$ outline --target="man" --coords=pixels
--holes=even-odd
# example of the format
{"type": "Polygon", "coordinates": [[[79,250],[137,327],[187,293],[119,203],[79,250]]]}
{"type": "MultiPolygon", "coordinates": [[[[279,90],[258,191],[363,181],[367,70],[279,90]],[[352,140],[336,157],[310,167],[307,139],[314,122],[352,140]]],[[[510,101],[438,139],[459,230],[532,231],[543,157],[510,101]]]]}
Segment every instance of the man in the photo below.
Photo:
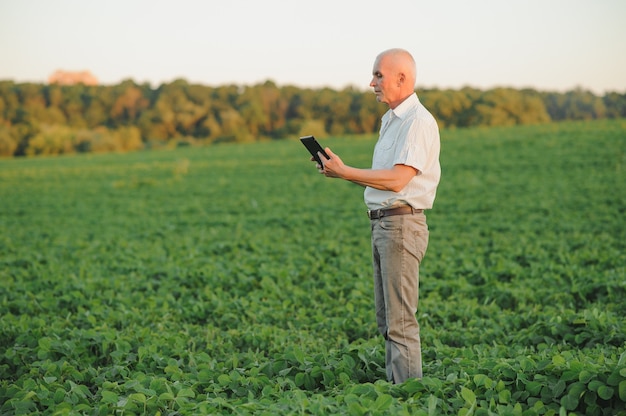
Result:
{"type": "Polygon", "coordinates": [[[386,371],[388,380],[399,384],[410,378],[422,378],[422,368],[420,334],[416,314],[418,301],[419,267],[427,248],[429,234],[424,210],[432,208],[441,172],[439,160],[440,146],[439,130],[435,119],[420,102],[415,92],[416,71],[414,59],[406,50],[390,49],[377,56],[373,68],[373,77],[370,83],[378,101],[388,105],[389,109],[383,116],[379,139],[375,147],[371,169],[359,169],[344,164],[340,157],[327,148],[328,159],[318,153],[323,165],[317,165],[319,171],[327,177],[344,179],[365,187],[364,198],[371,223],[376,315],[378,328],[386,341],[386,371]]]}

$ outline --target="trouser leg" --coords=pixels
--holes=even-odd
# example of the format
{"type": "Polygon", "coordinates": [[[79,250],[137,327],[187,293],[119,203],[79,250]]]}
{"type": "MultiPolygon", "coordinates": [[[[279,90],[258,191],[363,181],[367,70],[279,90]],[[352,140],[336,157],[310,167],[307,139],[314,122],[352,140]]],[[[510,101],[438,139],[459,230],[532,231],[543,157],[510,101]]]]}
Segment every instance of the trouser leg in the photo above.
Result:
{"type": "Polygon", "coordinates": [[[419,289],[419,266],[428,245],[428,230],[424,214],[387,217],[372,222],[372,243],[376,313],[378,329],[386,341],[386,368],[388,381],[400,383],[409,378],[422,377],[421,346],[419,327],[415,314],[417,309],[419,289]]]}

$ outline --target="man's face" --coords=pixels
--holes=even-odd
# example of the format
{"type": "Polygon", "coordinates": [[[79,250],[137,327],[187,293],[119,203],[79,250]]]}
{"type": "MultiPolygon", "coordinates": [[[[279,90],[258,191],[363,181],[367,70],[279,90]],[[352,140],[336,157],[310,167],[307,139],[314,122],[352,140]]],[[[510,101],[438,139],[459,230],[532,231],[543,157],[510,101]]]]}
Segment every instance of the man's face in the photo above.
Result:
{"type": "Polygon", "coordinates": [[[373,75],[370,85],[374,90],[378,102],[385,103],[389,105],[397,100],[400,88],[398,87],[397,80],[397,74],[391,64],[391,59],[385,56],[377,58],[374,64],[372,73],[373,75]]]}

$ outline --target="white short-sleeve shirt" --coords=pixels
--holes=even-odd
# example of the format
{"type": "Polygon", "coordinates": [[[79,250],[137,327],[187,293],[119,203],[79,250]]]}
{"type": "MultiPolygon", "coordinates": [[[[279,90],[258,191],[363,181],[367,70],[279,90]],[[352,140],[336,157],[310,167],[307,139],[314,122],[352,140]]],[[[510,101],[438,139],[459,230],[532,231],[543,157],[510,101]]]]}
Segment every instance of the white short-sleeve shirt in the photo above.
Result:
{"type": "Polygon", "coordinates": [[[441,169],[439,160],[440,148],[440,140],[439,131],[436,121],[429,111],[422,105],[416,94],[412,94],[394,109],[389,109],[383,116],[379,139],[375,147],[372,162],[372,169],[391,169],[394,165],[401,164],[411,166],[419,171],[400,192],[384,191],[367,186],[364,193],[364,199],[367,206],[371,210],[394,207],[404,204],[408,204],[417,209],[430,209],[433,205],[441,174],[441,169]]]}

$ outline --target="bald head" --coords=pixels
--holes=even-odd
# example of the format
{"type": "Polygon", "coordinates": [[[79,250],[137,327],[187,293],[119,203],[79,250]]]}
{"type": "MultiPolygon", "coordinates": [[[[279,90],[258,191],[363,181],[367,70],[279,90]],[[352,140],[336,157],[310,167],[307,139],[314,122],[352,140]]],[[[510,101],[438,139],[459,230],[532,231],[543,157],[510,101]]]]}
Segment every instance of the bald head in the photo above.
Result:
{"type": "Polygon", "coordinates": [[[413,57],[408,51],[398,48],[393,48],[382,52],[378,55],[377,60],[385,58],[397,72],[405,75],[406,77],[407,84],[410,84],[412,90],[414,89],[416,81],[416,65],[413,57]]]}
{"type": "Polygon", "coordinates": [[[373,77],[370,86],[373,87],[379,101],[386,103],[392,108],[396,106],[410,95],[414,93],[416,78],[416,67],[415,62],[411,54],[403,49],[395,48],[384,51],[377,56],[373,68],[373,77]]]}

